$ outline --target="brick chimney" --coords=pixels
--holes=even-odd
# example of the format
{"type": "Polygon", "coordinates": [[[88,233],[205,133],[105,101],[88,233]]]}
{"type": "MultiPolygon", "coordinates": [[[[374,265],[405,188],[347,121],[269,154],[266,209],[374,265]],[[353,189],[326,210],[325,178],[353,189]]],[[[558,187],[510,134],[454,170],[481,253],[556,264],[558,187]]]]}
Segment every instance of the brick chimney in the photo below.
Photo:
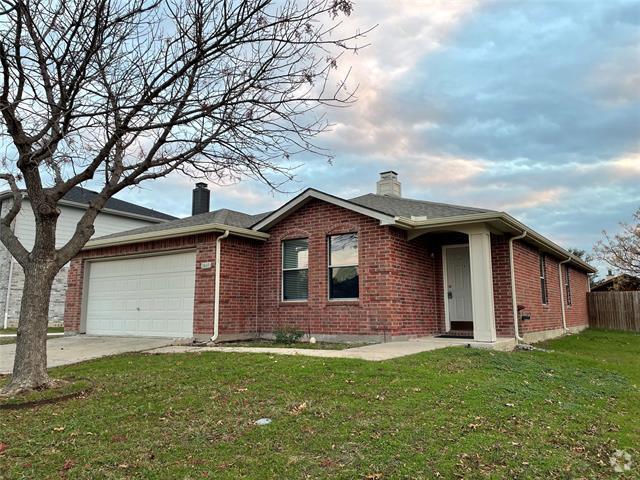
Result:
{"type": "Polygon", "coordinates": [[[196,215],[209,212],[210,206],[210,191],[208,188],[207,184],[203,182],[196,183],[196,184],[192,194],[192,215],[196,215]]]}
{"type": "Polygon", "coordinates": [[[376,194],[393,197],[401,197],[401,183],[397,180],[398,176],[397,172],[393,171],[386,171],[380,173],[380,179],[377,183],[377,189],[376,194]]]}

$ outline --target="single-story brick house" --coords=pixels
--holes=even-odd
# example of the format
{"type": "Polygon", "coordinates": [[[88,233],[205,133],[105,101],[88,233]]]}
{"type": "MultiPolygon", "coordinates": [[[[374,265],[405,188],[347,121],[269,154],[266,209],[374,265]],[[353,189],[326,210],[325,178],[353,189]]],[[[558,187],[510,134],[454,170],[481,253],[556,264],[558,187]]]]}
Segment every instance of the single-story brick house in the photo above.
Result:
{"type": "Polygon", "coordinates": [[[70,266],[65,315],[65,332],[74,333],[228,339],[268,335],[280,328],[293,327],[319,339],[380,341],[439,334],[466,336],[482,342],[495,342],[498,337],[519,337],[529,341],[582,329],[588,324],[586,299],[592,267],[504,212],[402,198],[396,172],[383,172],[376,192],[347,200],[310,188],[274,211],[255,216],[225,209],[208,212],[209,194],[205,184],[198,184],[193,196],[194,216],[91,240],[70,266]]]}

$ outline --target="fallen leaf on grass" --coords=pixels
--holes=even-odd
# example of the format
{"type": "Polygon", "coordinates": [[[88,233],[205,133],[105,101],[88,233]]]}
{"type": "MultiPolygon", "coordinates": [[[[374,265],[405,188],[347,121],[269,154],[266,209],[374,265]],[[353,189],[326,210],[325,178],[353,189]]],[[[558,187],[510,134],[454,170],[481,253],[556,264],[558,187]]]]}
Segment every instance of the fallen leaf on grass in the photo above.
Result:
{"type": "Polygon", "coordinates": [[[67,460],[66,460],[63,466],[63,470],[67,471],[68,470],[72,468],[75,464],[75,461],[71,459],[67,460]]]}
{"type": "Polygon", "coordinates": [[[57,432],[61,432],[65,430],[65,427],[63,426],[61,427],[55,427],[54,426],[53,431],[57,432]]]}
{"type": "Polygon", "coordinates": [[[0,442],[0,454],[2,454],[8,447],[8,445],[6,443],[0,442]]]}
{"type": "Polygon", "coordinates": [[[298,415],[304,411],[307,407],[307,402],[305,401],[300,404],[293,407],[289,412],[292,415],[298,415]]]}
{"type": "Polygon", "coordinates": [[[336,466],[336,462],[333,460],[328,458],[324,458],[320,463],[320,466],[324,468],[331,468],[335,466],[336,466]]]}
{"type": "Polygon", "coordinates": [[[372,473],[364,476],[364,480],[379,480],[383,478],[383,474],[381,473],[372,473]]]}

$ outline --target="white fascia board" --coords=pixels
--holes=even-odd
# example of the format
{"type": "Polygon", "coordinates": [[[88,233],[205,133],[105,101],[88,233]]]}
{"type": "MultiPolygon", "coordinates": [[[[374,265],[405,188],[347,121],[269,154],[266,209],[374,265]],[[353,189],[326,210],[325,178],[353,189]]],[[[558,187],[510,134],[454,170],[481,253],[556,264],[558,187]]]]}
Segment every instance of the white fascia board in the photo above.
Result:
{"type": "Polygon", "coordinates": [[[129,235],[124,235],[116,237],[90,240],[82,250],[89,250],[98,248],[160,240],[210,232],[218,232],[222,233],[228,231],[233,235],[264,241],[269,238],[269,234],[248,229],[221,224],[215,223],[201,225],[168,229],[129,235]]]}
{"type": "MultiPolygon", "coordinates": [[[[596,271],[593,267],[550,240],[514,218],[505,212],[489,212],[483,213],[465,215],[423,220],[414,220],[402,217],[396,220],[399,225],[403,225],[413,232],[417,233],[421,230],[429,230],[440,229],[444,227],[449,227],[479,223],[497,221],[516,231],[521,233],[526,231],[527,235],[524,241],[532,241],[543,248],[560,257],[570,259],[572,263],[592,273],[596,271]]],[[[409,235],[414,237],[418,235],[409,235]]]]}
{"type": "Polygon", "coordinates": [[[270,227],[298,209],[308,201],[313,198],[344,208],[369,217],[379,220],[381,225],[396,225],[396,217],[364,207],[334,196],[312,189],[308,189],[263,219],[252,227],[253,230],[260,230],[270,227]]]}

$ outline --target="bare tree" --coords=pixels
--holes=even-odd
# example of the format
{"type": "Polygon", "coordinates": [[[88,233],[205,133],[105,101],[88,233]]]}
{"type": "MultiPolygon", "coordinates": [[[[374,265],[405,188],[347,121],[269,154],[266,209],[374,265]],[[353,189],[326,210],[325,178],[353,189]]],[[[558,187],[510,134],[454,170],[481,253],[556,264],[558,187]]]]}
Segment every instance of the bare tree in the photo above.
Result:
{"type": "Polygon", "coordinates": [[[633,215],[634,222],[630,223],[620,223],[620,232],[611,237],[606,231],[603,231],[603,240],[598,241],[594,247],[594,251],[597,258],[604,261],[620,272],[636,276],[640,276],[640,207],[633,215]]]}
{"type": "Polygon", "coordinates": [[[7,0],[0,0],[0,108],[2,115],[0,137],[7,156],[1,176],[13,191],[13,206],[0,222],[0,239],[23,268],[25,277],[13,375],[5,394],[50,384],[46,368],[46,333],[50,290],[56,273],[77,254],[94,233],[93,222],[110,197],[125,188],[175,172],[217,180],[253,176],[276,188],[291,177],[291,156],[301,152],[326,153],[312,143],[314,137],[329,126],[318,106],[345,106],[354,100],[353,91],[346,90],[346,75],[334,78],[339,55],[359,49],[358,40],[367,32],[339,36],[340,17],[352,13],[350,0],[7,0]],[[60,210],[57,202],[74,187],[88,181],[100,184],[99,195],[91,201],[68,243],[56,249],[56,226],[60,210]],[[36,227],[34,248],[28,252],[9,227],[19,211],[25,193],[32,205],[36,227]],[[26,191],[18,190],[22,181],[26,191]]]}

